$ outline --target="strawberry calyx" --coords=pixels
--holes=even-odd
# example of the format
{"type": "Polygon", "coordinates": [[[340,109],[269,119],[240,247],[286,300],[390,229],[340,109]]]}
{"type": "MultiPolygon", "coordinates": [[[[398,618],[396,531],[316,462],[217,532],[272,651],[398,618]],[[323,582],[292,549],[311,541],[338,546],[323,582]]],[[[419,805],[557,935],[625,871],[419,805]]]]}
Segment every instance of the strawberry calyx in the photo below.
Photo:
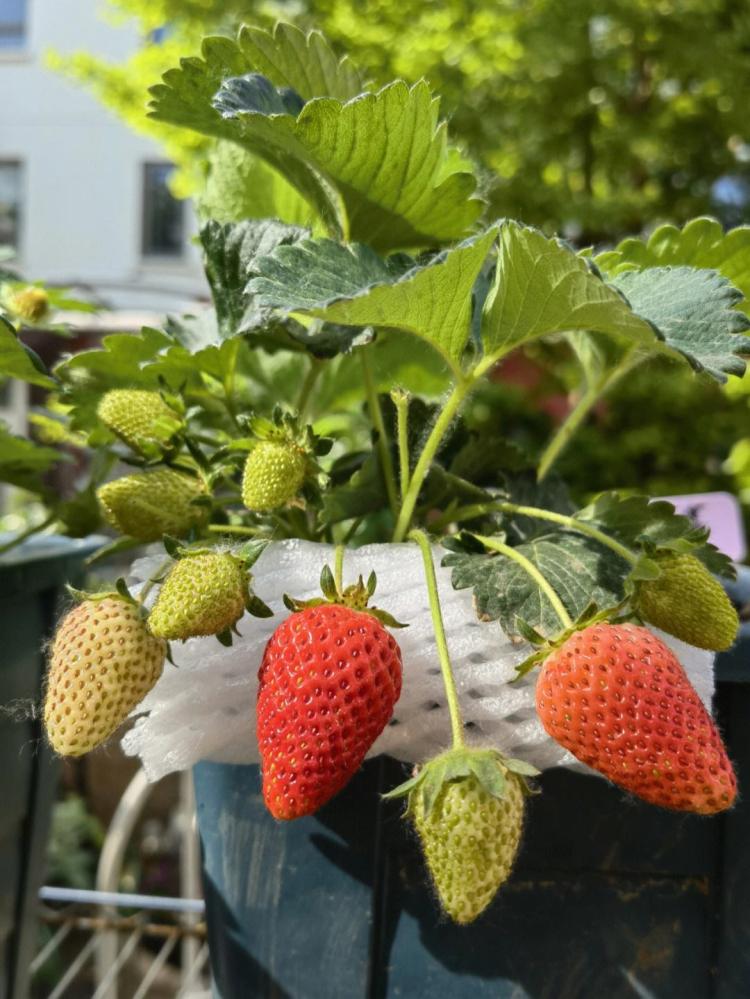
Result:
{"type": "Polygon", "coordinates": [[[593,624],[605,621],[614,625],[639,619],[629,608],[629,600],[625,599],[617,605],[601,609],[592,601],[571,625],[553,636],[543,636],[526,621],[517,616],[515,622],[517,634],[535,647],[535,651],[525,658],[516,668],[515,680],[520,679],[542,662],[553,652],[559,648],[574,634],[593,624]]]}
{"type": "Polygon", "coordinates": [[[68,593],[77,603],[90,602],[99,602],[106,599],[119,600],[142,610],[141,604],[131,593],[123,577],[116,579],[114,590],[90,591],[79,590],[66,583],[65,589],[68,593]]]}
{"type": "Polygon", "coordinates": [[[407,797],[406,815],[412,814],[418,797],[426,817],[430,814],[444,785],[473,777],[488,794],[501,800],[506,797],[508,772],[517,775],[523,792],[529,795],[535,791],[529,780],[540,773],[537,769],[525,761],[505,756],[496,748],[472,748],[463,746],[452,748],[434,758],[422,766],[411,778],[382,796],[386,800],[407,797]]]}
{"type": "Polygon", "coordinates": [[[286,607],[294,613],[308,608],[325,605],[338,605],[373,616],[381,623],[392,628],[403,628],[409,625],[400,622],[384,609],[369,605],[369,600],[374,594],[377,584],[376,574],[371,572],[366,583],[360,575],[356,583],[343,587],[339,587],[329,566],[325,565],[321,571],[320,586],[323,596],[305,600],[298,600],[285,593],[282,599],[286,607]]]}

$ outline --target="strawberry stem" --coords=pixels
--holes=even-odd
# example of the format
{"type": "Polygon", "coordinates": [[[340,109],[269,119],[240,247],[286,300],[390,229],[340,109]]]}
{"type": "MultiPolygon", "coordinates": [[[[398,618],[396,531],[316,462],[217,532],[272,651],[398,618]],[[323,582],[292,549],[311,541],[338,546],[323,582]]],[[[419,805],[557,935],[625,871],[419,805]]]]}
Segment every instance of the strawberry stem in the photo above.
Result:
{"type": "Polygon", "coordinates": [[[421,550],[422,554],[433,625],[445,692],[449,710],[452,730],[453,748],[458,749],[464,747],[464,730],[459,701],[447,644],[431,547],[427,537],[422,530],[413,530],[408,537],[417,543],[421,550]]]}
{"type": "Polygon", "coordinates": [[[342,543],[336,546],[335,552],[334,573],[334,580],[336,589],[338,594],[342,594],[343,590],[343,563],[345,551],[345,547],[342,543]]]}
{"type": "Polygon", "coordinates": [[[537,584],[542,592],[547,598],[564,628],[571,628],[574,624],[560,598],[546,578],[534,564],[520,552],[496,539],[477,535],[472,535],[482,544],[489,549],[505,556],[519,564],[537,584]]]}
{"type": "Polygon", "coordinates": [[[391,398],[396,408],[397,420],[397,435],[399,459],[399,479],[401,499],[403,500],[409,485],[410,469],[410,459],[408,441],[409,395],[401,389],[396,389],[391,392],[391,398]]]}
{"type": "Polygon", "coordinates": [[[362,364],[363,377],[370,414],[373,425],[378,436],[377,446],[390,507],[395,517],[398,511],[399,502],[395,479],[395,473],[381,408],[376,389],[369,357],[366,352],[366,348],[361,348],[359,352],[362,364]]]}
{"type": "Polygon", "coordinates": [[[531,517],[552,522],[592,538],[608,548],[632,565],[638,561],[638,556],[632,551],[594,526],[575,517],[536,507],[516,504],[504,501],[498,501],[489,503],[466,505],[433,521],[429,528],[437,533],[449,524],[474,519],[488,513],[501,512],[531,517]]]}

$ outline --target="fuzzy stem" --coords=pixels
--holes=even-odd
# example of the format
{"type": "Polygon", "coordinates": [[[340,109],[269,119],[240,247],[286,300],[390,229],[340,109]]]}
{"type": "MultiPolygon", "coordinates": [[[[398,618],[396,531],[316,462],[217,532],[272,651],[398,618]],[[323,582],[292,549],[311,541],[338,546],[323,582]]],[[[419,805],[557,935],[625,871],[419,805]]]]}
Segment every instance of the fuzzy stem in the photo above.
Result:
{"type": "Polygon", "coordinates": [[[466,397],[475,384],[474,379],[463,380],[455,385],[429,435],[415,467],[408,486],[394,532],[392,540],[398,542],[402,541],[408,532],[421,487],[430,469],[433,460],[441,442],[466,397]]]}
{"type": "Polygon", "coordinates": [[[599,390],[592,388],[584,393],[555,433],[542,454],[537,471],[537,479],[541,482],[547,475],[558,458],[566,448],[598,398],[600,394],[599,390]]]}
{"type": "Polygon", "coordinates": [[[394,468],[381,408],[376,389],[369,357],[366,352],[366,348],[358,350],[361,360],[363,377],[371,419],[378,437],[377,445],[390,506],[395,517],[398,509],[398,494],[396,486],[394,468]]]}
{"type": "Polygon", "coordinates": [[[159,582],[162,575],[173,563],[173,559],[169,558],[162,562],[157,570],[143,585],[137,599],[137,604],[142,607],[146,599],[156,583],[159,582]]]}
{"type": "Polygon", "coordinates": [[[53,513],[38,524],[33,525],[16,535],[0,547],[0,554],[6,553],[19,545],[29,538],[45,529],[55,522],[57,516],[53,513]]]}
{"type": "Polygon", "coordinates": [[[334,580],[338,594],[341,595],[343,591],[343,563],[345,551],[345,547],[344,544],[337,544],[335,551],[334,580]]]}
{"type": "Polygon", "coordinates": [[[410,459],[408,441],[409,399],[408,394],[401,390],[395,390],[390,394],[396,408],[397,418],[397,433],[399,460],[399,475],[401,499],[403,500],[409,485],[410,469],[410,459]]]}
{"type": "Polygon", "coordinates": [[[302,384],[296,407],[298,415],[302,420],[305,415],[316,383],[323,369],[322,363],[311,356],[311,366],[302,384]]]}
{"type": "Polygon", "coordinates": [[[408,537],[417,543],[422,553],[425,575],[436,642],[451,723],[453,748],[458,749],[464,746],[464,730],[457,690],[446,639],[435,570],[430,544],[424,532],[420,530],[413,530],[408,537]]]}
{"type": "Polygon", "coordinates": [[[503,555],[516,562],[537,584],[550,603],[564,628],[571,628],[573,623],[571,618],[559,597],[548,581],[540,571],[533,563],[517,550],[495,539],[478,535],[473,536],[488,549],[503,555]]]}
{"type": "Polygon", "coordinates": [[[259,527],[254,527],[239,525],[210,524],[207,529],[213,533],[220,534],[224,533],[241,535],[256,536],[264,533],[264,529],[259,527]]]}
{"type": "Polygon", "coordinates": [[[447,514],[432,523],[431,528],[435,533],[450,523],[474,519],[487,513],[500,512],[530,517],[555,523],[592,538],[611,550],[632,565],[638,561],[637,554],[599,529],[573,516],[561,514],[550,510],[503,501],[492,502],[492,503],[468,505],[457,509],[451,514],[447,514]]]}

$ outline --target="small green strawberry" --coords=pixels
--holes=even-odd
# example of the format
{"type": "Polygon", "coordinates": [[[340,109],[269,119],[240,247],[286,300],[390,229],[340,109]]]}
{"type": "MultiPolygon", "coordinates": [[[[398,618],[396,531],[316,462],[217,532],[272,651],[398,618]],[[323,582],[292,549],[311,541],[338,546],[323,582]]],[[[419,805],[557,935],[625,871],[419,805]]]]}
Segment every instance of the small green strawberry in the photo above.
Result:
{"type": "Polygon", "coordinates": [[[102,422],[127,445],[134,450],[142,453],[150,445],[166,443],[180,426],[180,416],[167,404],[159,393],[155,391],[128,389],[114,389],[107,392],[99,402],[97,414],[102,422]]]}
{"type": "Polygon", "coordinates": [[[408,795],[407,814],[414,823],[441,906],[454,922],[463,925],[473,922],[487,907],[509,876],[517,854],[523,826],[525,797],[530,791],[525,778],[538,772],[522,761],[505,758],[496,750],[455,748],[438,756],[423,767],[416,776],[384,797],[388,798],[408,795]]]}
{"type": "Polygon", "coordinates": [[[268,616],[272,613],[250,590],[251,575],[248,567],[262,551],[262,546],[255,546],[251,559],[246,555],[204,550],[185,551],[168,573],[149,617],[149,627],[153,634],[167,640],[186,639],[197,636],[222,635],[233,630],[246,609],[257,616],[268,616]]]}
{"type": "Polygon", "coordinates": [[[167,650],[166,642],[151,635],[141,609],[132,601],[114,593],[85,599],[65,616],[59,626],[52,645],[44,707],[44,722],[49,740],[55,752],[65,756],[81,756],[107,740],[152,688],[161,675],[167,650]]]}
{"type": "Polygon", "coordinates": [[[657,555],[655,559],[662,573],[655,580],[642,580],[637,583],[633,599],[634,610],[647,622],[691,645],[708,650],[721,651],[728,649],[734,643],[739,625],[738,615],[721,585],[693,554],[666,553],[657,555]]]}
{"type": "Polygon", "coordinates": [[[16,291],[7,298],[7,308],[22,320],[35,324],[42,322],[49,313],[49,295],[43,288],[28,286],[16,291]]]}
{"type": "Polygon", "coordinates": [[[248,456],[245,464],[242,483],[242,501],[249,510],[260,512],[275,510],[288,504],[298,496],[307,475],[308,460],[304,450],[291,440],[260,440],[248,456]]]}
{"type": "Polygon", "coordinates": [[[209,495],[205,485],[197,478],[170,468],[159,468],[122,477],[106,484],[96,492],[107,522],[119,532],[145,542],[160,540],[165,534],[183,538],[191,529],[203,526],[209,517],[209,508],[194,501],[209,495]]]}

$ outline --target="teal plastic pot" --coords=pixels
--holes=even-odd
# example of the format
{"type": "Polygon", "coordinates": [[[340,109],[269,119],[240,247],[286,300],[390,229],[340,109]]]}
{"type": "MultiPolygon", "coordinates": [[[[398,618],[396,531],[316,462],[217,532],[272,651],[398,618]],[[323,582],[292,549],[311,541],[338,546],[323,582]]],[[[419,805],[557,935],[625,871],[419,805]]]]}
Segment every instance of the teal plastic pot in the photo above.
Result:
{"type": "MultiPolygon", "coordinates": [[[[533,798],[519,861],[512,877],[488,911],[472,927],[456,927],[439,916],[414,838],[400,817],[401,803],[384,803],[378,795],[404,778],[404,766],[383,758],[367,763],[345,791],[314,817],[285,824],[273,821],[262,804],[258,768],[205,763],[194,768],[209,940],[216,995],[222,999],[554,999],[634,999],[746,999],[750,992],[750,625],[748,621],[735,649],[717,660],[717,712],[740,778],[741,800],[731,812],[713,819],[668,813],[631,799],[602,780],[562,770],[548,771],[541,780],[543,793],[533,798]]],[[[731,591],[737,603],[750,602],[750,569],[731,591]]]]}
{"type": "Polygon", "coordinates": [[[2,804],[0,808],[0,999],[23,999],[28,993],[28,969],[37,941],[37,894],[44,872],[44,857],[57,774],[57,765],[42,736],[39,712],[29,710],[40,705],[44,672],[43,647],[54,627],[58,604],[65,582],[81,585],[84,559],[102,540],[75,541],[57,536],[32,539],[0,558],[0,634],[3,648],[0,658],[0,757],[3,767],[2,804]]]}

